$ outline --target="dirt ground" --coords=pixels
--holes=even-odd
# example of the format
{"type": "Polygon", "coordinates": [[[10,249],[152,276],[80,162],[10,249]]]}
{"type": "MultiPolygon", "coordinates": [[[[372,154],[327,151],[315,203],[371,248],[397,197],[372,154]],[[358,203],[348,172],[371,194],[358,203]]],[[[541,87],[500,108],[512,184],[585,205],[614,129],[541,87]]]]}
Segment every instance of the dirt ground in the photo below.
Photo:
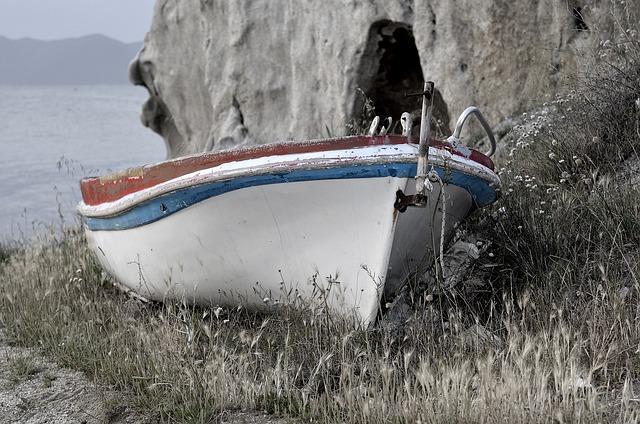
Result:
{"type": "Polygon", "coordinates": [[[118,394],[91,383],[82,373],[62,368],[44,358],[34,350],[10,346],[5,337],[0,331],[0,424],[23,423],[27,424],[44,423],[50,424],[83,423],[92,423],[135,424],[149,422],[125,408],[118,394]]]}
{"type": "MultiPolygon", "coordinates": [[[[60,367],[40,355],[35,350],[10,346],[0,329],[0,424],[144,424],[154,422],[127,408],[121,394],[92,383],[82,373],[60,367]]],[[[221,424],[287,424],[293,421],[273,417],[257,412],[226,412],[221,418],[221,424]]]]}

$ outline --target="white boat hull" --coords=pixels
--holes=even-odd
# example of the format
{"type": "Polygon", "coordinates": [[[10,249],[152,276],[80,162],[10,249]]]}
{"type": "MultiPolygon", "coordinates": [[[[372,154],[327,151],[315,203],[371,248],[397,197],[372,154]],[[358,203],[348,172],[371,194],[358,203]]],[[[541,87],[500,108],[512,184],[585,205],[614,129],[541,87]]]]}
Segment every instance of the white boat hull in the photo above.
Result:
{"type": "MultiPolygon", "coordinates": [[[[397,190],[410,194],[415,187],[414,179],[406,176],[383,176],[369,178],[323,179],[252,186],[226,192],[198,202],[153,222],[113,231],[86,228],[87,238],[99,261],[120,283],[144,297],[154,300],[174,298],[216,305],[270,305],[294,300],[298,296],[323,302],[332,309],[348,315],[353,313],[367,325],[376,320],[383,291],[394,291],[422,261],[427,250],[439,249],[442,212],[440,186],[436,183],[426,208],[410,208],[402,214],[394,208],[397,190]]],[[[474,207],[474,201],[468,190],[448,183],[445,187],[446,206],[445,235],[474,207]]]]}

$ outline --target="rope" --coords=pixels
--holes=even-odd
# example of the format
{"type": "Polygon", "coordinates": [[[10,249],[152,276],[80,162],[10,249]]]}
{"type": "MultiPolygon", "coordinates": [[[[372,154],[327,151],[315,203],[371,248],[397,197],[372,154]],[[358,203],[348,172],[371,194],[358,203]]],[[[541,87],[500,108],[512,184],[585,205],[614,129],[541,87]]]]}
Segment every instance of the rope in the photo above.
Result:
{"type": "MultiPolygon", "coordinates": [[[[432,168],[428,173],[428,177],[430,181],[437,181],[440,186],[440,195],[442,203],[442,212],[441,227],[440,238],[439,253],[440,269],[443,277],[444,265],[444,238],[446,223],[446,198],[445,187],[444,183],[436,171],[432,168]]],[[[436,205],[433,216],[432,221],[436,214],[437,210],[437,202],[436,205]]]]}

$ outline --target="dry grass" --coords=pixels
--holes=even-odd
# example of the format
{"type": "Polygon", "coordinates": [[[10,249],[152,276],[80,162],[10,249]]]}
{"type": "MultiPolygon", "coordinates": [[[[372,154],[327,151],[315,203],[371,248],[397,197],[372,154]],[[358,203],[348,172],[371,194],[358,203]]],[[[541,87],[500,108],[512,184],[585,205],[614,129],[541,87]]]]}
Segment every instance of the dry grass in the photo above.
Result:
{"type": "Polygon", "coordinates": [[[355,329],[350,323],[328,318],[324,310],[284,307],[267,316],[240,309],[196,308],[181,304],[142,304],[116,291],[95,263],[82,235],[74,228],[63,235],[0,254],[0,320],[14,342],[37,347],[64,366],[74,367],[131,395],[133,406],[163,422],[216,422],[222,410],[238,408],[258,409],[330,423],[450,422],[637,422],[640,417],[640,283],[640,193],[619,170],[637,160],[639,143],[640,48],[636,39],[628,35],[623,48],[602,72],[588,76],[569,97],[548,105],[548,111],[528,118],[515,134],[500,164],[505,193],[497,206],[478,215],[474,224],[492,242],[491,293],[458,307],[453,301],[445,311],[435,307],[439,302],[426,303],[402,328],[381,327],[368,331],[355,329]]]}
{"type": "Polygon", "coordinates": [[[16,384],[31,378],[36,374],[40,372],[41,368],[37,365],[36,360],[32,355],[26,354],[22,355],[19,355],[12,358],[8,361],[9,376],[11,381],[16,384]]]}
{"type": "Polygon", "coordinates": [[[448,329],[433,326],[429,308],[414,318],[400,331],[381,329],[361,331],[346,323],[327,320],[322,311],[283,309],[266,317],[245,311],[194,308],[178,304],[143,305],[114,290],[95,265],[82,236],[70,230],[55,246],[34,247],[15,253],[2,268],[2,320],[11,338],[24,345],[39,346],[62,365],[76,368],[131,394],[135,407],[164,421],[213,422],[224,409],[254,408],[330,422],[482,422],[616,421],[633,422],[638,414],[634,392],[638,342],[638,305],[635,294],[623,300],[609,287],[591,293],[586,289],[580,300],[580,310],[552,308],[521,296],[515,304],[508,300],[483,323],[496,337],[489,339],[481,332],[464,331],[464,318],[452,311],[447,319],[448,329]]]}

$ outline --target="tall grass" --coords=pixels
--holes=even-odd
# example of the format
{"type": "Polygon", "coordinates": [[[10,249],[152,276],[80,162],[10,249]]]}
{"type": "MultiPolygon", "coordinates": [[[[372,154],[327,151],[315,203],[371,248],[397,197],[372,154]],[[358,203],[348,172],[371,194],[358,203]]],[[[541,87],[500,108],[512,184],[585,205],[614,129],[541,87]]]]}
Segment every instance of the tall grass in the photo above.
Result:
{"type": "Polygon", "coordinates": [[[640,164],[640,40],[635,32],[625,31],[617,44],[607,42],[607,59],[601,67],[579,79],[575,90],[545,107],[542,111],[527,117],[504,149],[500,172],[505,189],[497,213],[485,219],[485,234],[498,247],[497,256],[502,261],[494,276],[495,283],[518,290],[531,289],[535,297],[547,304],[553,302],[571,313],[582,313],[576,306],[590,301],[591,296],[583,294],[617,296],[615,292],[636,293],[638,248],[640,240],[640,194],[624,169],[640,164]]]}
{"type": "Polygon", "coordinates": [[[370,331],[358,330],[344,322],[326,319],[322,312],[284,308],[266,316],[246,311],[195,308],[180,304],[144,305],[114,290],[96,266],[81,234],[71,230],[57,245],[33,246],[15,253],[0,271],[2,283],[1,317],[7,333],[15,342],[38,347],[63,365],[73,367],[131,394],[133,406],[163,421],[213,422],[224,409],[253,408],[329,422],[517,422],[582,421],[631,421],[637,418],[633,386],[638,335],[634,323],[638,318],[637,302],[620,300],[613,290],[583,294],[593,319],[580,321],[558,307],[547,317],[531,300],[505,301],[503,310],[484,323],[497,337],[488,340],[481,331],[465,330],[464,319],[453,312],[447,317],[448,329],[433,326],[430,307],[415,316],[400,332],[381,328],[370,331]]]}
{"type": "Polygon", "coordinates": [[[640,48],[636,38],[626,35],[624,48],[603,69],[580,80],[574,92],[524,120],[504,150],[499,166],[505,189],[498,205],[477,215],[473,227],[491,242],[492,257],[483,259],[490,293],[466,302],[452,302],[443,310],[439,302],[423,300],[422,307],[400,328],[381,326],[367,332],[337,319],[328,319],[324,310],[283,307],[268,315],[237,309],[199,308],[179,303],[143,304],[117,291],[97,266],[79,229],[67,230],[62,236],[0,254],[0,320],[12,342],[39,347],[62,365],[73,367],[130,394],[132,405],[161,422],[215,422],[224,409],[249,408],[325,422],[379,423],[398,422],[637,422],[640,417],[638,387],[640,364],[640,193],[619,171],[639,159],[640,48]]]}

